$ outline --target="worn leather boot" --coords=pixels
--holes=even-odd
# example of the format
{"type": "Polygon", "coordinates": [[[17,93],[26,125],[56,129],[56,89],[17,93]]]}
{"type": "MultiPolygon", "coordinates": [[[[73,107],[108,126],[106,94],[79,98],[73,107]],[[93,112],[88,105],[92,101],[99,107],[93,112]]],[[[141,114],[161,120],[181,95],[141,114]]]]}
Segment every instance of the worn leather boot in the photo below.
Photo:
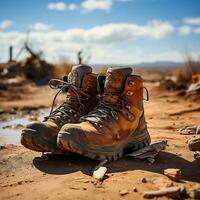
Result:
{"type": "Polygon", "coordinates": [[[80,154],[93,159],[100,160],[106,159],[110,161],[119,159],[125,152],[138,150],[150,144],[150,137],[148,132],[144,115],[143,98],[143,81],[141,77],[137,75],[132,75],[132,68],[109,68],[106,76],[104,92],[100,97],[99,103],[95,109],[85,116],[81,117],[81,122],[76,124],[67,124],[62,127],[58,135],[57,142],[58,146],[65,151],[69,151],[80,154]]]}
{"type": "Polygon", "coordinates": [[[32,150],[43,152],[61,153],[61,150],[57,146],[56,142],[58,133],[62,126],[67,123],[75,123],[79,121],[80,117],[86,114],[90,111],[95,107],[97,102],[96,97],[97,93],[97,75],[93,74],[91,66],[82,65],[78,65],[73,67],[71,72],[67,77],[68,80],[63,81],[55,79],[50,80],[50,87],[60,89],[59,92],[66,92],[66,101],[56,109],[53,112],[53,104],[50,115],[42,122],[36,122],[29,125],[22,131],[21,140],[22,145],[32,150]]]}

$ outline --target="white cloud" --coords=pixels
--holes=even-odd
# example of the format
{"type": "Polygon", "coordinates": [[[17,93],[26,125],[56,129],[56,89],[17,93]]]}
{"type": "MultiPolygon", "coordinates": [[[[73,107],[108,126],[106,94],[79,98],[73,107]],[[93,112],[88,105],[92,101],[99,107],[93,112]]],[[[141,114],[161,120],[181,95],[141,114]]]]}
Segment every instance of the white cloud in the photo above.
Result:
{"type": "Polygon", "coordinates": [[[37,23],[36,23],[30,26],[31,30],[36,31],[47,31],[51,29],[51,26],[40,22],[39,22],[37,23]]]}
{"type": "Polygon", "coordinates": [[[69,4],[68,4],[67,8],[72,11],[77,10],[78,9],[78,5],[73,3],[69,4]]]}
{"type": "Polygon", "coordinates": [[[67,8],[65,3],[63,2],[59,2],[55,3],[49,3],[47,7],[48,7],[49,10],[53,10],[62,11],[67,9],[65,8],[67,8]]]}
{"type": "Polygon", "coordinates": [[[100,43],[108,43],[121,42],[135,39],[147,37],[148,38],[161,39],[165,37],[174,31],[174,27],[168,22],[156,21],[151,21],[151,22],[145,25],[131,24],[127,23],[109,24],[92,28],[85,32],[86,38],[93,42],[100,43]]]}
{"type": "Polygon", "coordinates": [[[109,11],[111,9],[113,2],[112,0],[87,0],[83,1],[81,5],[84,10],[86,11],[101,10],[109,11]]]}
{"type": "Polygon", "coordinates": [[[76,4],[72,3],[66,4],[63,2],[58,2],[56,3],[49,3],[47,7],[49,10],[63,11],[68,10],[73,11],[78,9],[80,7],[76,4]]]}
{"type": "Polygon", "coordinates": [[[192,32],[192,28],[190,26],[186,25],[185,26],[181,26],[179,29],[179,34],[182,35],[187,35],[191,33],[192,32]]]}
{"type": "MultiPolygon", "coordinates": [[[[41,26],[36,26],[39,31],[31,32],[29,37],[30,41],[34,48],[39,50],[43,50],[45,54],[47,59],[54,62],[61,56],[70,55],[71,58],[75,60],[76,58],[76,52],[81,49],[84,49],[90,47],[92,52],[96,52],[92,56],[91,62],[95,63],[110,62],[116,61],[119,62],[136,62],[133,58],[135,48],[129,52],[129,49],[120,48],[120,45],[124,44],[132,47],[131,42],[134,46],[134,40],[145,39],[153,39],[157,40],[162,39],[166,37],[174,31],[174,27],[168,22],[157,21],[153,21],[144,25],[123,23],[115,24],[108,24],[87,29],[74,28],[61,31],[50,30],[46,32],[41,31],[41,26]],[[119,56],[118,59],[115,57],[119,56]]],[[[6,32],[0,31],[0,47],[1,45],[6,53],[9,45],[13,45],[16,50],[21,47],[26,39],[26,33],[22,32],[6,32]]],[[[138,58],[140,55],[139,50],[137,52],[138,58]]],[[[141,55],[141,57],[145,55],[141,55]]]]}
{"type": "Polygon", "coordinates": [[[200,27],[196,27],[198,28],[190,26],[186,25],[180,27],[179,26],[178,31],[180,35],[185,36],[191,34],[200,34],[200,27]]]}
{"type": "Polygon", "coordinates": [[[200,27],[199,27],[195,29],[194,28],[194,33],[199,34],[200,34],[200,27]]]}
{"type": "Polygon", "coordinates": [[[5,21],[1,21],[0,24],[0,30],[4,30],[10,28],[12,26],[13,22],[9,20],[3,20],[5,21]]]}
{"type": "Polygon", "coordinates": [[[72,11],[80,9],[83,13],[92,11],[97,10],[109,11],[115,2],[122,3],[130,2],[133,0],[83,0],[82,3],[79,4],[71,3],[68,4],[63,2],[52,2],[48,4],[47,8],[50,10],[64,11],[67,10],[72,11]]]}
{"type": "Polygon", "coordinates": [[[186,17],[185,19],[184,17],[184,22],[185,24],[194,25],[200,25],[200,17],[186,17]]]}

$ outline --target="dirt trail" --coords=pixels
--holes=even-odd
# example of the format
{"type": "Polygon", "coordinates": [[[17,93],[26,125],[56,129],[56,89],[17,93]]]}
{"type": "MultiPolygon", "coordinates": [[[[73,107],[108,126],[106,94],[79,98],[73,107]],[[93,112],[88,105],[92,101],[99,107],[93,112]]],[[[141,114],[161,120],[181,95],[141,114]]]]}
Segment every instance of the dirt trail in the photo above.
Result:
{"type": "Polygon", "coordinates": [[[149,129],[153,142],[161,140],[168,140],[168,145],[165,151],[160,153],[155,163],[151,165],[144,161],[134,160],[130,158],[124,158],[106,165],[108,169],[107,177],[101,184],[91,177],[91,172],[98,162],[77,155],[61,156],[52,156],[49,160],[41,162],[34,158],[41,155],[39,153],[33,152],[21,147],[15,147],[11,146],[4,149],[0,150],[0,199],[89,199],[139,199],[143,199],[143,191],[156,190],[163,187],[174,185],[184,185],[188,190],[200,185],[200,162],[194,160],[192,152],[188,150],[186,140],[194,136],[187,136],[181,135],[174,130],[184,126],[191,126],[200,124],[200,113],[197,108],[199,107],[199,102],[195,103],[176,96],[174,93],[162,92],[155,89],[152,83],[145,84],[149,90],[150,96],[150,101],[145,103],[145,111],[149,129]],[[162,174],[165,168],[178,168],[182,170],[183,176],[183,182],[175,183],[162,174]],[[128,194],[120,196],[120,190],[126,190],[128,194]],[[137,192],[132,191],[135,186],[137,188],[137,192]],[[146,179],[146,183],[142,182],[142,178],[146,179]],[[191,110],[191,112],[183,112],[186,110],[191,110]],[[172,114],[178,112],[181,114],[172,114]]]}

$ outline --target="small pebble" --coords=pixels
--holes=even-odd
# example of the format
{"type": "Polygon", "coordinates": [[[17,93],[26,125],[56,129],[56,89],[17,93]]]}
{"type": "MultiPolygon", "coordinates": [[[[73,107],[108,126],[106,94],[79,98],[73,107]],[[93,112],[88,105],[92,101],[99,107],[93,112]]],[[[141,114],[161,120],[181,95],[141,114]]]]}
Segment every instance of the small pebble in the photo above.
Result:
{"type": "Polygon", "coordinates": [[[20,185],[22,184],[22,181],[20,181],[16,182],[20,185]]]}
{"type": "Polygon", "coordinates": [[[164,170],[164,175],[165,175],[169,178],[174,181],[180,181],[180,180],[182,177],[182,173],[180,169],[170,168],[164,170]]]}
{"type": "Polygon", "coordinates": [[[133,191],[136,192],[138,191],[136,187],[133,187],[133,191]]]}
{"type": "Polygon", "coordinates": [[[122,196],[127,195],[129,193],[128,190],[124,190],[126,189],[122,190],[119,191],[121,197],[122,196]]]}
{"type": "Polygon", "coordinates": [[[141,182],[146,183],[147,183],[147,182],[146,178],[143,178],[142,177],[141,182]]]}
{"type": "Polygon", "coordinates": [[[93,172],[93,177],[99,180],[103,180],[105,174],[107,170],[107,168],[103,166],[100,167],[93,172]]]}

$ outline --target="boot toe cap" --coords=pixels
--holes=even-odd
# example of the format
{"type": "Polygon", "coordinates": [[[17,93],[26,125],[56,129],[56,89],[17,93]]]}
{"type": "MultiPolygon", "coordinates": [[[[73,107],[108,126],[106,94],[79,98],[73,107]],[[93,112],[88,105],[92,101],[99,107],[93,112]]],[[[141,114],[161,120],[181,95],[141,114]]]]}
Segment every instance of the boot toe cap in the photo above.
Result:
{"type": "Polygon", "coordinates": [[[21,137],[21,144],[27,148],[34,150],[40,150],[40,148],[38,146],[41,140],[50,141],[48,140],[53,141],[53,139],[56,141],[57,134],[55,134],[55,130],[50,127],[46,126],[47,125],[41,122],[34,122],[36,123],[32,123],[26,126],[26,128],[22,130],[21,137]]]}
{"type": "Polygon", "coordinates": [[[77,144],[78,145],[83,144],[87,142],[86,139],[85,131],[79,126],[75,124],[67,124],[63,126],[60,131],[57,138],[57,145],[61,148],[65,150],[68,150],[73,151],[72,145],[73,146],[77,144]]]}

